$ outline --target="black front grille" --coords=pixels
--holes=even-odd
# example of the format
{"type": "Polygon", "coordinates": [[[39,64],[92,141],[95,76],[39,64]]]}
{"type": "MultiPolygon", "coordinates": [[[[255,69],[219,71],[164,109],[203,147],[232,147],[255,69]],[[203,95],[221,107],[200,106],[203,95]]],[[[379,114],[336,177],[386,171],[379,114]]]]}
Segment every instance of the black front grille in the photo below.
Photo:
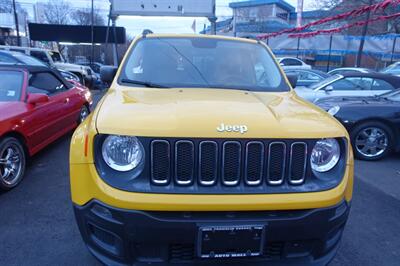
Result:
{"type": "Polygon", "coordinates": [[[298,185],[304,183],[307,169],[307,152],[308,146],[306,142],[260,141],[218,141],[206,140],[202,141],[190,140],[151,140],[151,177],[153,185],[166,186],[173,184],[181,187],[188,186],[202,187],[220,185],[218,186],[230,187],[244,185],[251,187],[291,185],[298,185]]]}

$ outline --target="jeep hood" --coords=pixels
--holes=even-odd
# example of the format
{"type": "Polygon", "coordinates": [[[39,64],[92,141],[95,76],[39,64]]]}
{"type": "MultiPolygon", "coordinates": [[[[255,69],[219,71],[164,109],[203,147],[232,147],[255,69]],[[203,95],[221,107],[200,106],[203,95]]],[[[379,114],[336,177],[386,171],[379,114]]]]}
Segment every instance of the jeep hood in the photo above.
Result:
{"type": "Polygon", "coordinates": [[[115,90],[110,90],[99,105],[95,114],[98,133],[161,137],[191,137],[214,138],[320,138],[346,136],[345,129],[332,117],[318,108],[298,98],[295,93],[291,92],[278,93],[252,92],[237,90],[215,89],[173,89],[131,88],[120,87],[115,90]],[[238,132],[218,132],[217,129],[222,123],[231,126],[246,126],[248,130],[244,133],[238,132]]]}

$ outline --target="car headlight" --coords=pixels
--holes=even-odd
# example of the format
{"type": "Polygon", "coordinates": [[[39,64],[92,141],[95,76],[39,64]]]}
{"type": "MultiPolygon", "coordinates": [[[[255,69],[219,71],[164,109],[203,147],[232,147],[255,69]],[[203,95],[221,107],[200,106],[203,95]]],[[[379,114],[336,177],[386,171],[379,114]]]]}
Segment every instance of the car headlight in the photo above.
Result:
{"type": "Polygon", "coordinates": [[[328,110],[328,113],[333,116],[337,114],[340,110],[340,106],[335,106],[331,108],[328,110]]]}
{"type": "Polygon", "coordinates": [[[144,149],[142,145],[139,140],[135,137],[131,136],[127,136],[109,135],[104,141],[102,145],[102,155],[104,160],[109,167],[117,171],[126,172],[131,170],[137,167],[144,159],[144,149]]]}
{"type": "Polygon", "coordinates": [[[335,167],[338,162],[340,158],[340,147],[338,141],[335,139],[324,139],[318,141],[315,145],[312,151],[310,160],[312,169],[318,172],[326,172],[330,170],[335,167]]]}

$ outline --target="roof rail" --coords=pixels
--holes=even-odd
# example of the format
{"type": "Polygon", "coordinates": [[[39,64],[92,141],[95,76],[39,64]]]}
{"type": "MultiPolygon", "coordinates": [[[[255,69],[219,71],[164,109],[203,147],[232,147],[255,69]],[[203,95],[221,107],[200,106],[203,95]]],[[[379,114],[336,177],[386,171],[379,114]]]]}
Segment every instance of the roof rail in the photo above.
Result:
{"type": "Polygon", "coordinates": [[[143,29],[142,36],[145,37],[149,34],[153,34],[153,31],[149,30],[150,29],[145,29],[144,31],[143,29]]]}

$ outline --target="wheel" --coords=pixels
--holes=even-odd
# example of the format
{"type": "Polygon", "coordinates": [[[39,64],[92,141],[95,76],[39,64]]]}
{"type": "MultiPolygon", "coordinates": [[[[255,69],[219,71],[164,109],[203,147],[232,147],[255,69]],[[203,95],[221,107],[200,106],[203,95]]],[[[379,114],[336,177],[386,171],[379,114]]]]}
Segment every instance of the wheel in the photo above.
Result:
{"type": "Polygon", "coordinates": [[[90,113],[89,108],[85,105],[83,105],[80,110],[78,121],[79,125],[80,124],[87,118],[90,113]]]}
{"type": "Polygon", "coordinates": [[[0,189],[5,190],[9,190],[17,186],[22,180],[24,175],[26,163],[26,158],[24,149],[21,143],[16,139],[11,137],[7,137],[0,141],[0,189]]]}
{"type": "Polygon", "coordinates": [[[379,160],[385,157],[390,153],[393,141],[393,136],[392,131],[389,127],[382,123],[373,121],[364,123],[357,126],[351,131],[351,137],[352,143],[356,158],[370,161],[379,160]]]}

